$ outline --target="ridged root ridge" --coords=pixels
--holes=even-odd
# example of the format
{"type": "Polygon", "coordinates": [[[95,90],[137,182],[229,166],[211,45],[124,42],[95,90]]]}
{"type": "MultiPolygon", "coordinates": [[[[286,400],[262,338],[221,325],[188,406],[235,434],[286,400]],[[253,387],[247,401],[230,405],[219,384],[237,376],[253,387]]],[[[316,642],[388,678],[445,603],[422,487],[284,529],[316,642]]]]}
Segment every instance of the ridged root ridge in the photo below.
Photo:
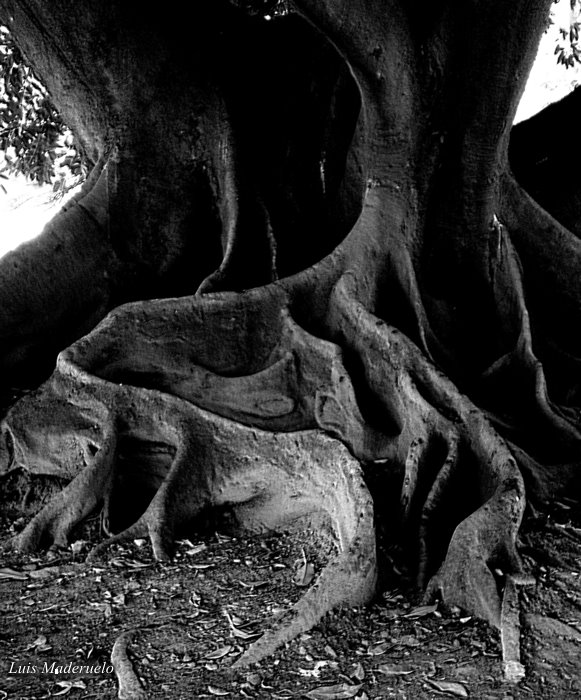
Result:
{"type": "Polygon", "coordinates": [[[356,275],[344,275],[336,285],[333,297],[334,326],[341,329],[340,343],[358,356],[367,381],[390,416],[390,423],[402,424],[401,432],[392,442],[391,458],[402,465],[403,477],[401,501],[404,520],[418,539],[418,581],[422,586],[429,580],[426,593],[428,599],[437,594],[448,604],[457,605],[499,626],[501,602],[495,571],[518,574],[522,569],[515,543],[525,505],[524,484],[518,467],[507,445],[494,429],[484,414],[443,375],[408,338],[373,314],[358,300],[356,275]],[[441,462],[433,465],[437,454],[444,454],[441,462]],[[444,444],[445,449],[434,449],[434,443],[444,444]]]}
{"type": "MultiPolygon", "coordinates": [[[[251,531],[283,530],[301,523],[331,556],[307,593],[246,652],[236,665],[255,662],[313,625],[329,610],[343,604],[356,605],[368,602],[375,592],[376,562],[373,506],[359,462],[343,444],[316,426],[327,421],[333,435],[353,435],[355,450],[366,447],[348,380],[342,369],[340,354],[333,344],[312,338],[293,321],[280,300],[264,313],[267,321],[279,324],[264,355],[268,363],[248,376],[227,377],[200,365],[180,373],[179,352],[190,352],[201,329],[190,323],[193,337],[184,340],[181,314],[193,316],[190,301],[159,302],[175,325],[155,329],[160,309],[140,305],[121,308],[88,336],[60,354],[54,375],[33,396],[18,403],[4,420],[3,429],[13,446],[11,467],[33,470],[41,457],[44,473],[61,473],[71,478],[68,486],[43,508],[14,541],[20,549],[34,549],[46,543],[65,548],[70,530],[101,504],[105,504],[103,520],[109,524],[115,519],[116,492],[130,461],[132,477],[150,488],[141,513],[94,549],[90,557],[102,556],[111,544],[148,535],[156,560],[171,558],[175,534],[207,508],[231,506],[241,527],[251,531]],[[199,396],[213,407],[224,399],[224,412],[242,418],[236,421],[197,406],[191,399],[199,396]],[[135,320],[135,311],[143,322],[125,345],[126,311],[135,320]],[[313,384],[305,399],[299,391],[313,384]],[[303,374],[297,375],[298,356],[303,374]]],[[[207,336],[214,312],[216,334],[224,320],[223,307],[199,299],[197,306],[205,305],[203,333],[207,336]]],[[[243,308],[239,315],[252,324],[243,308]]],[[[263,331],[249,328],[250,336],[263,331]]]]}

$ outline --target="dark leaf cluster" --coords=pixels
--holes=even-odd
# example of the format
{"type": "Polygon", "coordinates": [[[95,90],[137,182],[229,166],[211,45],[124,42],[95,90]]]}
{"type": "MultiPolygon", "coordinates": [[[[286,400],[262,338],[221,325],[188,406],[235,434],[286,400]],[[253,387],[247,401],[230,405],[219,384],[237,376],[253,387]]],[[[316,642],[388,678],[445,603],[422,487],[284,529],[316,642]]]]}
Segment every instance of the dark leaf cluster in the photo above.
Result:
{"type": "Polygon", "coordinates": [[[86,167],[83,156],[73,137],[54,106],[46,89],[26,63],[7,28],[0,25],[0,171],[5,174],[20,173],[41,184],[52,183],[58,184],[64,178],[63,167],[74,179],[83,177],[86,167]]]}
{"type": "MultiPolygon", "coordinates": [[[[581,63],[581,49],[579,41],[581,22],[572,19],[568,27],[559,27],[560,40],[555,47],[554,53],[557,57],[557,63],[562,65],[566,68],[572,67],[577,63],[581,63]]],[[[573,10],[577,0],[571,0],[571,6],[573,10]]]]}

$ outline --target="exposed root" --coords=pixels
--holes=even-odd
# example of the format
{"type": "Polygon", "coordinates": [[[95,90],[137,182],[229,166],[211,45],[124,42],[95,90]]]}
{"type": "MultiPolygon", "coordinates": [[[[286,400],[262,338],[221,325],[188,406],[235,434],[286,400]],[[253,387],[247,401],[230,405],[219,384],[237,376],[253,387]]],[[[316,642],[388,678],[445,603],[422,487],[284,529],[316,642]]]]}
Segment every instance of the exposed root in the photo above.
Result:
{"type": "Polygon", "coordinates": [[[117,676],[119,689],[117,697],[121,700],[146,700],[147,695],[136,674],[128,654],[128,647],[135,632],[136,631],[132,630],[123,633],[118,637],[114,644],[111,654],[111,661],[117,676]]]}
{"type": "Polygon", "coordinates": [[[436,533],[442,528],[442,522],[437,521],[436,516],[440,516],[446,493],[459,462],[458,455],[458,435],[452,432],[447,441],[447,452],[445,460],[436,477],[422,507],[419,525],[418,538],[419,547],[417,581],[420,588],[424,589],[428,582],[431,565],[434,559],[434,552],[435,546],[433,542],[437,537],[436,533]]]}
{"type": "MultiPolygon", "coordinates": [[[[360,293],[357,274],[346,273],[335,283],[326,314],[320,318],[320,338],[302,328],[290,314],[287,293],[279,284],[257,293],[138,302],[115,310],[93,332],[60,354],[54,376],[35,394],[19,402],[2,424],[11,441],[12,467],[68,476],[72,481],[60,495],[42,509],[16,541],[20,548],[34,548],[46,542],[65,547],[70,530],[95,508],[104,506],[104,524],[115,521],[116,493],[123,470],[119,446],[128,442],[166,446],[164,460],[140,456],[138,477],[147,487],[147,496],[136,514],[93,551],[92,557],[101,556],[112,544],[147,535],[157,560],[171,558],[175,536],[207,508],[230,506],[244,529],[277,530],[299,520],[307,527],[315,528],[335,553],[309,592],[238,659],[237,666],[255,662],[318,621],[329,610],[338,605],[363,603],[373,595],[376,573],[372,504],[358,462],[383,460],[405,471],[400,499],[405,529],[418,542],[418,581],[429,597],[436,596],[501,626],[501,587],[496,572],[517,576],[522,570],[515,543],[525,504],[523,480],[512,452],[485,417],[407,337],[369,311],[370,292],[360,293]],[[373,397],[373,421],[368,421],[370,408],[355,391],[349,371],[355,367],[373,397]]],[[[564,426],[547,398],[543,370],[532,351],[532,336],[516,257],[508,258],[513,288],[511,320],[519,320],[515,350],[488,370],[490,379],[517,362],[533,380],[538,410],[556,429],[564,426]]]]}
{"type": "Polygon", "coordinates": [[[112,535],[94,547],[89,553],[87,557],[88,562],[96,561],[103,558],[109,548],[114,545],[128,543],[135,539],[146,537],[148,534],[147,528],[140,518],[136,523],[116,534],[112,535]]]}
{"type": "MultiPolygon", "coordinates": [[[[458,463],[458,445],[462,444],[463,470],[474,469],[469,492],[463,494],[461,503],[456,504],[457,521],[444,559],[438,571],[431,579],[427,589],[428,599],[438,593],[446,603],[455,604],[498,626],[500,622],[500,598],[493,570],[498,567],[509,573],[522,571],[515,543],[525,504],[522,478],[509,449],[484,416],[450,381],[435,369],[409,340],[368,312],[358,300],[354,276],[344,276],[336,286],[333,299],[336,325],[341,328],[342,342],[357,351],[364,365],[367,379],[376,391],[397,387],[403,414],[407,416],[407,422],[394,446],[394,456],[405,462],[407,482],[403,485],[406,504],[419,497],[418,446],[432,435],[450,435],[448,456],[423,504],[423,519],[440,506],[442,496],[458,463]],[[473,512],[463,513],[473,503],[473,512]]],[[[420,546],[420,576],[426,578],[429,558],[425,544],[427,523],[424,521],[420,537],[424,544],[420,546]]]]}
{"type": "Polygon", "coordinates": [[[72,529],[89,515],[99,504],[103,494],[108,492],[112,486],[115,443],[115,435],[111,434],[109,439],[98,453],[98,457],[44,507],[14,540],[14,545],[22,551],[32,551],[38,548],[48,540],[54,548],[68,548],[68,537],[72,529]]]}
{"type": "MultiPolygon", "coordinates": [[[[149,81],[127,81],[125,52],[117,52],[100,72],[85,41],[77,44],[77,76],[50,82],[81,124],[93,125],[95,146],[107,142],[120,150],[100,166],[85,194],[63,211],[55,225],[24,254],[12,253],[0,265],[6,304],[0,303],[0,352],[8,369],[29,366],[38,349],[61,347],[94,325],[114,302],[141,294],[186,294],[198,283],[198,295],[118,306],[95,330],[61,353],[54,374],[38,391],[22,399],[3,421],[0,467],[59,477],[69,485],[40,510],[14,542],[18,548],[66,547],[73,529],[100,507],[106,539],[91,552],[94,559],[118,543],[147,535],[157,561],[172,557],[175,538],[207,509],[228,506],[248,531],[281,530],[298,524],[314,533],[330,556],[318,578],[300,600],[241,656],[236,667],[256,662],[342,604],[364,604],[375,592],[376,562],[373,506],[360,467],[377,468],[380,460],[404,476],[399,500],[406,539],[417,543],[418,579],[428,598],[437,596],[501,627],[507,677],[520,678],[517,584],[522,568],[515,544],[525,506],[524,475],[536,496],[555,493],[549,471],[523,450],[522,434],[537,445],[556,435],[577,458],[581,436],[576,406],[561,407],[546,386],[551,374],[538,339],[539,327],[573,362],[581,353],[577,330],[581,318],[580,241],[537,208],[503,168],[512,111],[532,58],[549,0],[536,3],[475,3],[460,17],[439,7],[413,22],[402,3],[295,0],[293,4],[319,32],[302,70],[329,42],[353,93],[344,127],[330,125],[340,104],[326,94],[339,77],[339,64],[320,91],[312,74],[306,84],[319,134],[305,152],[308,169],[294,167],[307,126],[288,139],[276,137],[273,158],[267,152],[280,112],[288,102],[281,99],[254,125],[240,101],[275,77],[276,69],[237,90],[228,69],[230,53],[209,70],[204,59],[209,49],[259,36],[240,32],[205,2],[195,33],[197,51],[190,62],[165,44],[176,38],[170,22],[159,34],[146,16],[129,48],[143,58],[140,41],[151,31],[159,40],[154,63],[144,64],[149,81]],[[457,374],[466,385],[477,375],[476,390],[491,419],[434,366],[431,356],[452,365],[455,346],[466,347],[451,326],[456,309],[472,329],[484,318],[476,368],[467,359],[457,374]],[[277,280],[277,237],[282,259],[301,241],[359,210],[361,215],[338,248],[327,250],[337,236],[324,229],[312,249],[328,256],[303,272],[277,280]],[[83,73],[96,94],[75,110],[58,82],[70,87],[83,73]],[[143,85],[156,85],[175,58],[174,83],[143,111],[143,85]],[[343,180],[350,197],[333,216],[329,214],[344,165],[342,159],[350,159],[353,176],[343,180]],[[306,190],[315,181],[323,192],[282,205],[307,170],[306,190]],[[292,220],[280,222],[289,212],[311,221],[304,236],[292,220]],[[221,255],[204,239],[221,225],[221,255]],[[172,138],[156,138],[171,111],[172,138]],[[40,284],[30,286],[22,270],[32,269],[40,284]],[[87,110],[100,102],[104,105],[97,120],[87,110]],[[525,25],[530,41],[512,41],[525,25]],[[470,301],[459,296],[475,291],[476,315],[470,301]],[[140,486],[129,500],[127,482],[140,486]],[[201,213],[200,234],[191,231],[201,213]],[[68,267],[54,274],[55,260],[68,267]]],[[[20,30],[41,66],[51,66],[33,38],[79,24],[80,14],[43,12],[20,30]]],[[[113,656],[122,698],[143,698],[143,691],[127,658],[128,632],[114,645],[113,656]]],[[[309,256],[293,255],[279,267],[288,276],[309,256]]],[[[245,66],[262,65],[265,44],[259,43],[245,66]]],[[[106,30],[98,17],[83,26],[106,30]]]]}
{"type": "MultiPolygon", "coordinates": [[[[336,457],[331,484],[322,485],[321,479],[329,476],[310,472],[302,478],[310,482],[304,486],[303,499],[307,494],[313,508],[321,506],[326,498],[325,510],[338,525],[334,537],[336,552],[307,593],[233,664],[237,668],[253,663],[270,654],[279,646],[315,625],[325,612],[342,605],[355,606],[367,603],[375,592],[376,570],[375,532],[373,522],[373,505],[359,469],[352,465],[345,470],[336,457]]],[[[281,496],[277,493],[263,506],[264,510],[258,514],[259,519],[263,524],[271,520],[275,522],[281,510],[288,508],[289,499],[286,493],[281,496]]],[[[256,512],[251,512],[252,519],[258,517],[256,512]]]]}
{"type": "Polygon", "coordinates": [[[520,647],[520,609],[518,587],[532,582],[521,577],[515,577],[508,575],[506,579],[502,603],[501,620],[501,641],[505,680],[512,683],[517,683],[525,677],[525,669],[521,662],[520,647]]]}
{"type": "MultiPolygon", "coordinates": [[[[360,356],[367,381],[380,399],[392,439],[371,430],[361,414],[337,345],[306,333],[290,317],[282,298],[275,298],[265,315],[277,324],[262,353],[267,364],[250,376],[228,378],[191,363],[191,348],[197,345],[196,318],[203,319],[206,337],[222,330],[224,305],[200,300],[193,314],[189,303],[173,300],[121,308],[91,334],[61,354],[55,375],[42,391],[59,398],[64,390],[88,413],[100,413],[99,445],[91,461],[59,497],[39,513],[18,541],[19,546],[33,547],[45,538],[64,546],[69,530],[100,502],[109,503],[115,487],[116,465],[112,435],[163,442],[171,447],[172,457],[137,521],[99,546],[94,556],[100,555],[110,544],[148,534],[157,560],[170,558],[176,531],[209,507],[228,505],[234,507],[243,526],[253,529],[275,529],[324,509],[330,524],[327,530],[337,552],[316,584],[291,612],[250,649],[239,663],[250,663],[316,622],[326,611],[342,602],[360,602],[372,595],[375,576],[374,539],[370,501],[356,462],[339,443],[304,428],[316,424],[342,439],[358,457],[389,458],[406,466],[401,501],[410,529],[419,514],[419,581],[429,580],[428,597],[438,592],[446,600],[500,625],[500,598],[493,570],[499,567],[511,574],[521,570],[514,543],[524,505],[523,483],[512,454],[484,417],[422,354],[407,338],[369,313],[357,300],[353,278],[347,275],[336,285],[330,317],[343,345],[360,356]],[[435,514],[450,506],[461,460],[474,471],[468,499],[453,509],[456,518],[436,534],[435,514]],[[236,423],[194,406],[186,397],[218,407],[223,401],[224,412],[243,420],[236,423]],[[447,445],[441,468],[430,463],[434,440],[447,445]],[[152,338],[152,326],[135,321],[148,318],[153,305],[156,319],[168,319],[152,338]],[[188,376],[178,370],[181,351],[189,354],[188,376]],[[123,383],[123,379],[161,387],[163,391],[123,383]],[[126,335],[129,317],[136,329],[132,336],[126,335]],[[191,339],[182,338],[183,328],[191,329],[191,339]],[[402,426],[394,438],[393,425],[402,426]],[[446,555],[442,549],[451,536],[446,555]]],[[[9,417],[5,422],[28,466],[35,464],[34,441],[20,442],[9,417]]],[[[45,416],[30,413],[46,402],[33,401],[25,415],[39,433],[45,416]]],[[[257,347],[251,326],[248,339],[244,343],[257,347]]],[[[72,443],[77,451],[82,434],[72,443]]],[[[74,461],[65,451],[60,459],[74,461]]],[[[225,307],[231,317],[237,308],[225,307]]],[[[21,401],[17,415],[27,408],[21,401]]]]}
{"type": "MultiPolygon", "coordinates": [[[[329,610],[341,604],[363,604],[374,594],[376,575],[375,539],[372,501],[362,478],[360,466],[344,445],[318,430],[295,430],[297,426],[324,424],[333,433],[353,442],[353,451],[368,455],[370,448],[382,447],[375,432],[366,430],[336,346],[314,338],[298,327],[281,307],[276,307],[279,330],[265,358],[272,363],[249,378],[226,378],[201,367],[197,376],[190,363],[191,383],[170,366],[166,377],[151,371],[164,365],[168,346],[174,349],[181,339],[172,335],[174,327],[168,322],[160,344],[150,343],[151,326],[122,346],[125,328],[123,309],[60,356],[55,374],[29,403],[21,402],[3,422],[19,456],[18,463],[33,471],[40,456],[56,470],[60,461],[73,477],[67,488],[38,513],[15,544],[27,549],[45,542],[66,546],[69,531],[101,503],[111,509],[121,467],[118,457],[119,445],[129,440],[168,445],[166,462],[140,464],[144,482],[152,485],[149,500],[135,522],[97,546],[91,557],[101,556],[110,545],[147,534],[157,560],[171,558],[175,535],[209,507],[232,506],[242,528],[258,531],[279,530],[300,519],[334,554],[306,595],[247,651],[237,665],[255,662],[300,632],[312,627],[329,610]],[[226,411],[263,425],[285,426],[294,430],[268,431],[210,413],[182,398],[192,391],[196,397],[200,383],[207,389],[207,400],[215,405],[218,397],[232,397],[226,411]],[[31,438],[48,434],[61,419],[78,426],[46,454],[47,443],[31,438]],[[175,384],[181,397],[156,389],[110,381],[122,377],[151,384],[154,377],[164,387],[175,384]],[[99,417],[99,430],[92,430],[90,445],[82,429],[81,416],[99,417]],[[74,476],[72,467],[81,452],[85,455],[74,476]],[[44,409],[52,404],[52,414],[44,409]]],[[[190,313],[189,301],[159,302],[177,313],[190,313]]],[[[209,333],[214,308],[210,302],[203,317],[205,334],[209,333]]],[[[192,323],[193,338],[184,345],[190,354],[198,328],[192,323]]],[[[219,306],[214,317],[218,326],[224,319],[219,306]]],[[[183,332],[183,319],[178,318],[174,330],[183,332]]]]}

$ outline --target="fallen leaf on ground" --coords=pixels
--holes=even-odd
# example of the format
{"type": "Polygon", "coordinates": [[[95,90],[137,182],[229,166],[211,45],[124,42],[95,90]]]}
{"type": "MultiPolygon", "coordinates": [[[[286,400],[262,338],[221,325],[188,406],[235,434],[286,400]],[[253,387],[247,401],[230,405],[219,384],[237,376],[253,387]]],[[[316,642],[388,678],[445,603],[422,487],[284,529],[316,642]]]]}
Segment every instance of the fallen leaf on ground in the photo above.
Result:
{"type": "Polygon", "coordinates": [[[105,603],[93,602],[89,601],[89,606],[99,611],[104,613],[105,617],[112,617],[112,608],[111,604],[107,602],[105,603]]]}
{"type": "Polygon", "coordinates": [[[212,695],[219,696],[226,696],[230,694],[229,692],[221,688],[213,686],[208,686],[208,690],[212,695]]]}
{"type": "Polygon", "coordinates": [[[339,700],[356,697],[363,684],[351,685],[343,683],[330,686],[321,686],[305,693],[305,697],[310,698],[310,700],[339,700]]]}
{"type": "Polygon", "coordinates": [[[314,565],[310,562],[307,559],[304,549],[302,550],[302,558],[295,561],[294,566],[294,570],[293,583],[298,586],[303,587],[309,586],[314,577],[315,572],[314,565]]]}
{"type": "Polygon", "coordinates": [[[358,681],[362,682],[365,676],[365,672],[363,667],[361,663],[356,663],[351,666],[348,673],[349,677],[358,681]]]}
{"type": "Polygon", "coordinates": [[[207,549],[207,546],[204,544],[200,544],[198,545],[192,545],[185,553],[186,556],[194,556],[203,551],[207,549]]]}
{"type": "Polygon", "coordinates": [[[313,669],[299,668],[299,672],[301,676],[308,677],[313,677],[318,678],[320,675],[320,670],[330,664],[326,661],[316,661],[314,665],[313,669]]]}
{"type": "Polygon", "coordinates": [[[413,669],[406,665],[390,664],[383,664],[377,668],[376,671],[384,675],[389,676],[400,676],[409,675],[413,673],[413,669]]]}
{"type": "Polygon", "coordinates": [[[33,643],[25,648],[25,651],[29,651],[34,650],[38,652],[43,652],[52,649],[51,645],[47,643],[47,638],[43,635],[38,636],[33,643]]]}
{"type": "Polygon", "coordinates": [[[253,640],[262,635],[258,632],[248,632],[244,631],[232,626],[231,631],[234,636],[245,641],[253,640]]]}
{"type": "Polygon", "coordinates": [[[309,562],[303,562],[295,569],[295,573],[293,577],[293,583],[300,587],[305,587],[309,586],[313,579],[315,574],[315,570],[313,564],[309,562]]]}
{"type": "Polygon", "coordinates": [[[228,654],[233,648],[231,645],[227,645],[205,655],[203,659],[210,660],[217,660],[222,658],[228,654]]]}
{"type": "Polygon", "coordinates": [[[240,627],[247,627],[250,623],[243,623],[240,619],[238,627],[234,622],[232,616],[226,611],[224,611],[224,615],[225,615],[228,621],[232,634],[236,637],[243,640],[248,641],[253,640],[262,635],[260,632],[250,631],[245,631],[240,627]]]}
{"type": "Polygon", "coordinates": [[[109,563],[119,568],[127,568],[138,569],[151,567],[153,565],[151,563],[139,562],[138,560],[117,558],[109,559],[109,563]]]}
{"type": "Polygon", "coordinates": [[[244,588],[250,588],[250,589],[262,587],[268,584],[268,581],[261,581],[249,583],[247,583],[239,579],[238,578],[238,583],[244,588]]]}
{"type": "Polygon", "coordinates": [[[415,607],[411,611],[404,615],[404,617],[414,619],[423,617],[435,613],[438,607],[437,603],[433,605],[424,605],[415,607]]]}
{"type": "Polygon", "coordinates": [[[83,681],[79,680],[74,681],[68,680],[64,680],[56,682],[56,686],[57,685],[63,688],[63,689],[59,691],[51,694],[54,696],[59,696],[64,695],[70,692],[74,688],[86,690],[87,686],[83,681]]]}
{"type": "Polygon", "coordinates": [[[457,697],[468,698],[468,693],[464,685],[454,682],[440,681],[428,680],[427,682],[431,685],[436,689],[442,692],[451,694],[457,697]]]}
{"type": "Polygon", "coordinates": [[[420,646],[421,642],[413,635],[403,635],[398,641],[397,639],[397,644],[404,646],[411,647],[415,647],[420,646]]]}
{"type": "Polygon", "coordinates": [[[200,606],[200,605],[202,601],[201,597],[196,591],[192,591],[188,599],[190,603],[191,604],[197,607],[200,606]]]}
{"type": "Polygon", "coordinates": [[[368,654],[372,656],[378,656],[383,654],[394,645],[390,643],[386,642],[382,642],[369,648],[368,654]]]}

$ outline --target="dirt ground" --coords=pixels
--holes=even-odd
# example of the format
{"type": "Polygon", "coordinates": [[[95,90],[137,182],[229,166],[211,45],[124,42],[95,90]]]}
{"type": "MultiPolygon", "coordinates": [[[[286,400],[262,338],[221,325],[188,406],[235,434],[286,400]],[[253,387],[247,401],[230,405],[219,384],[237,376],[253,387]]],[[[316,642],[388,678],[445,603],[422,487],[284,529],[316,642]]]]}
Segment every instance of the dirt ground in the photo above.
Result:
{"type": "MultiPolygon", "coordinates": [[[[457,611],[425,604],[407,584],[405,567],[398,564],[397,548],[383,545],[381,586],[376,601],[367,608],[343,610],[326,616],[322,623],[258,665],[234,672],[230,666],[278,613],[290,606],[315,579],[324,562],[297,534],[259,537],[237,537],[213,531],[214,524],[207,524],[198,536],[179,541],[175,559],[169,564],[153,563],[148,543],[138,540],[129,547],[112,549],[104,562],[84,563],[87,550],[99,535],[97,518],[88,523],[68,551],[51,556],[15,554],[4,547],[0,559],[1,616],[0,641],[0,698],[31,699],[68,696],[76,700],[118,698],[118,677],[110,662],[114,644],[124,633],[131,665],[140,680],[140,688],[125,698],[301,698],[418,699],[454,697],[475,698],[542,698],[563,700],[581,697],[581,512],[559,502],[551,513],[529,519],[520,549],[537,583],[521,592],[522,659],[527,676],[518,684],[504,682],[499,632],[457,611]]],[[[3,539],[23,525],[3,519],[3,539]]]]}

